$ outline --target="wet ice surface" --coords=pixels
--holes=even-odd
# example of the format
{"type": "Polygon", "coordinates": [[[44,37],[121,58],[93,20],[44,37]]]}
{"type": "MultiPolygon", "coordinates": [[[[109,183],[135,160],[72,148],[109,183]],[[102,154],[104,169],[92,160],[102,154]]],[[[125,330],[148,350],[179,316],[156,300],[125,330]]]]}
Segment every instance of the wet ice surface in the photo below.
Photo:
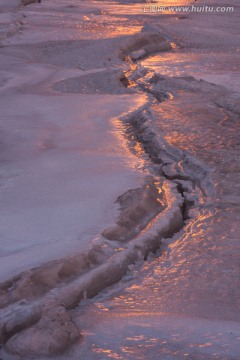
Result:
{"type": "MultiPolygon", "coordinates": [[[[179,20],[170,17],[161,22],[161,29],[189,48],[154,56],[141,63],[174,80],[165,79],[159,87],[173,94],[173,98],[161,104],[155,104],[151,108],[155,120],[154,127],[170,144],[185,151],[204,162],[210,168],[215,189],[215,206],[202,208],[199,216],[187,222],[185,229],[171,239],[166,239],[160,251],[146,262],[132,267],[122,282],[92,300],[87,300],[71,313],[82,332],[84,338],[59,359],[119,359],[210,360],[239,360],[240,340],[239,310],[240,306],[239,233],[240,200],[239,191],[239,110],[233,105],[230,110],[222,102],[218,103],[221,96],[231,98],[233,91],[239,93],[239,75],[237,26],[238,12],[230,17],[214,17],[211,23],[206,15],[179,20]],[[217,87],[217,91],[204,83],[202,89],[197,80],[201,79],[219,85],[223,85],[227,92],[217,87]],[[196,79],[177,79],[192,75],[196,79]],[[188,29],[192,26],[194,30],[192,35],[188,29]]],[[[50,84],[80,75],[76,69],[59,70],[58,66],[71,67],[66,61],[67,56],[61,53],[56,60],[50,50],[50,45],[45,43],[39,51],[42,61],[51,65],[33,66],[31,70],[41,78],[36,79],[24,69],[24,83],[21,76],[6,69],[2,88],[5,119],[15,116],[15,110],[10,105],[14,102],[24,115],[10,125],[16,132],[7,132],[8,123],[3,126],[10,149],[8,153],[9,158],[4,159],[4,147],[2,153],[4,174],[2,206],[8,202],[8,212],[3,213],[3,231],[7,227],[12,239],[18,238],[22,226],[23,204],[27,213],[38,222],[39,234],[33,226],[30,232],[40,244],[49,240],[49,232],[53,230],[54,236],[61,239],[65,230],[64,251],[69,248],[69,238],[74,249],[74,236],[79,233],[79,219],[76,215],[81,212],[81,239],[86,240],[98,233],[112,218],[113,203],[117,194],[136,184],[141,177],[134,167],[131,155],[116,135],[119,131],[110,119],[119,115],[139,105],[143,100],[140,95],[123,95],[112,97],[89,95],[61,94],[50,91],[50,84]],[[55,219],[50,229],[41,225],[39,216],[49,217],[42,205],[51,210],[51,219],[55,219]],[[32,121],[32,116],[37,119],[40,113],[45,125],[36,128],[32,121]],[[91,175],[96,173],[96,163],[100,171],[101,184],[95,182],[91,175]],[[39,178],[43,189],[49,188],[51,192],[39,193],[39,178]],[[26,178],[31,184],[33,198],[29,196],[26,178]],[[79,121],[83,116],[92,120],[88,125],[79,121]],[[8,226],[13,217],[20,228],[8,226]],[[33,213],[32,199],[38,205],[33,213]],[[61,196],[63,187],[68,201],[61,196]],[[76,195],[81,198],[81,202],[76,205],[76,195]],[[17,159],[20,167],[14,168],[17,159]],[[57,217],[60,211],[60,225],[57,217]],[[17,94],[12,93],[17,86],[17,94]],[[45,173],[52,175],[46,178],[45,173]],[[49,94],[45,96],[46,88],[49,94]]],[[[32,39],[28,32],[4,40],[4,45],[36,41],[37,32],[35,28],[32,39]]],[[[77,29],[70,29],[65,38],[79,39],[77,29]]],[[[52,39],[59,40],[65,31],[51,33],[52,39]]],[[[153,26],[158,26],[158,18],[148,17],[153,26]]],[[[127,15],[127,7],[118,7],[119,13],[127,15]]],[[[97,21],[96,17],[88,15],[84,21],[97,21]]],[[[11,48],[2,55],[12,59],[11,48]]],[[[128,14],[136,14],[136,6],[131,6],[128,14]]],[[[1,271],[10,271],[5,262],[1,271]]],[[[133,33],[140,25],[133,22],[133,33]]],[[[114,13],[114,8],[111,4],[108,13],[114,13]]],[[[46,39],[46,32],[41,34],[40,39],[46,39]]],[[[94,67],[85,60],[84,66],[94,67]]],[[[43,260],[48,257],[44,249],[43,260]]],[[[82,36],[89,37],[87,30],[82,36]]],[[[52,252],[60,251],[53,247],[52,252]]]]}
{"type": "MultiPolygon", "coordinates": [[[[85,356],[89,359],[157,359],[162,358],[168,360],[177,359],[212,360],[217,359],[236,360],[239,352],[239,342],[240,328],[235,322],[223,322],[203,320],[192,318],[184,318],[152,312],[148,313],[143,306],[143,311],[138,313],[128,312],[124,313],[114,312],[111,308],[109,311],[110,315],[106,312],[96,317],[98,325],[94,326],[90,324],[86,332],[86,342],[83,346],[91,349],[91,356],[88,351],[80,350],[78,355],[85,356]]],[[[68,358],[73,358],[69,352],[68,358]]],[[[84,316],[81,320],[85,320],[84,316]]]]}
{"type": "MultiPolygon", "coordinates": [[[[198,47],[190,53],[188,49],[152,56],[141,63],[166,77],[159,82],[159,90],[172,91],[173,99],[152,107],[155,119],[154,128],[161,133],[169,143],[188,152],[210,166],[215,189],[215,207],[211,209],[202,209],[202,213],[187,225],[184,231],[172,239],[166,239],[161,251],[154,257],[130,272],[123,282],[99,296],[96,300],[75,312],[76,321],[83,325],[85,340],[80,351],[79,347],[68,357],[75,359],[76,353],[95,359],[109,358],[114,359],[206,359],[238,360],[240,351],[240,327],[239,323],[240,293],[240,285],[239,242],[238,227],[240,213],[239,182],[239,107],[232,107],[230,112],[221,100],[222,92],[226,98],[239,98],[239,83],[238,42],[235,34],[239,30],[233,17],[232,26],[226,26],[227,20],[222,18],[226,37],[222,36],[224,31],[211,30],[210,26],[199,17],[193,28],[201,35],[188,35],[187,26],[172,22],[161,25],[173,35],[174,29],[187,38],[190,43],[198,42],[198,47]],[[200,32],[201,26],[206,26],[205,33],[209,33],[209,44],[200,32]],[[225,51],[221,51],[222,44],[226,44],[225,51]],[[206,81],[198,83],[199,78],[206,81]],[[207,90],[208,82],[212,88],[207,90]],[[213,84],[223,86],[214,88],[213,84]]],[[[220,19],[214,19],[215,25],[220,23],[220,19]]]]}
{"type": "Polygon", "coordinates": [[[233,54],[220,53],[204,54],[185,51],[180,53],[176,50],[171,53],[150,56],[149,58],[143,61],[143,65],[163,74],[161,75],[178,76],[192,76],[199,80],[201,79],[217,85],[223,85],[229,89],[238,92],[240,92],[239,82],[240,84],[239,66],[238,64],[240,48],[233,54]]]}

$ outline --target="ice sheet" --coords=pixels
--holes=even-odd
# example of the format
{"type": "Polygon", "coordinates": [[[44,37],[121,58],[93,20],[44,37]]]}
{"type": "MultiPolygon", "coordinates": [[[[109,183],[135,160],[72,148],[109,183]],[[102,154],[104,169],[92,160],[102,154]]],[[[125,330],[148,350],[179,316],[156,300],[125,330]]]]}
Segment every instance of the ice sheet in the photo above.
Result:
{"type": "MultiPolygon", "coordinates": [[[[19,72],[6,91],[1,88],[1,141],[2,145],[1,158],[1,221],[0,227],[1,241],[1,263],[0,267],[1,279],[19,271],[44,261],[80,250],[85,246],[108,225],[112,223],[118,207],[113,203],[121,193],[141,182],[141,173],[135,169],[134,157],[130,154],[121,138],[121,130],[114,119],[136,108],[141,102],[141,96],[132,97],[131,100],[124,95],[118,96],[95,95],[90,96],[62,94],[30,94],[14,88],[23,89],[21,74],[19,72]]],[[[21,71],[26,83],[34,83],[39,73],[43,77],[44,69],[39,68],[35,70],[36,77],[29,78],[21,71]]]]}

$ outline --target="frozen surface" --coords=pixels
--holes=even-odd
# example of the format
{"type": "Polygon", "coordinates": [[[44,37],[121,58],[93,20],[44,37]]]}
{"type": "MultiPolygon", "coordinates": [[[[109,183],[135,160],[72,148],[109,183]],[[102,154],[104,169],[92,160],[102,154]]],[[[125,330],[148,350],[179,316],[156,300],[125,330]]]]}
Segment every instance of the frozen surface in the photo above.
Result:
{"type": "Polygon", "coordinates": [[[179,54],[178,50],[171,53],[158,55],[154,55],[143,61],[144,66],[149,67],[162,74],[162,75],[177,76],[192,76],[199,80],[201,79],[211,83],[224,86],[239,93],[240,89],[239,85],[240,81],[239,66],[238,67],[239,56],[238,52],[232,53],[234,54],[226,53],[198,54],[196,50],[193,52],[186,51],[179,54]]]}
{"type": "MultiPolygon", "coordinates": [[[[85,331],[86,341],[82,347],[82,349],[78,349],[78,354],[89,359],[129,359],[133,360],[138,359],[150,359],[178,360],[182,359],[211,360],[219,359],[237,360],[239,353],[240,325],[233,322],[221,321],[212,321],[191,317],[181,317],[171,314],[165,314],[146,307],[146,302],[142,303],[141,307],[132,311],[126,303],[124,309],[118,310],[112,307],[110,302],[105,302],[103,307],[100,301],[96,306],[91,308],[91,321],[87,315],[82,313],[77,320],[85,324],[84,333],[85,331]]],[[[77,359],[72,353],[68,353],[68,359],[77,359]]],[[[131,301],[131,294],[127,297],[131,301]]]]}
{"type": "MultiPolygon", "coordinates": [[[[147,100],[142,87],[134,94],[111,95],[111,86],[103,81],[97,95],[92,87],[82,91],[96,72],[100,73],[113,68],[126,69],[117,56],[124,35],[134,34],[144,27],[166,34],[177,45],[172,52],[162,53],[143,60],[138,66],[147,90],[170,95],[162,104],[154,100],[150,108],[152,116],[150,134],[154,132],[178,153],[185,156],[175,164],[180,170],[192,158],[203,163],[215,189],[210,202],[208,189],[203,182],[202,195],[205,199],[186,221],[185,227],[171,238],[164,240],[161,249],[146,261],[129,267],[129,273],[121,282],[91,300],[86,299],[70,313],[84,337],[58,359],[89,359],[238,360],[240,351],[240,288],[239,245],[240,165],[239,158],[239,9],[237,1],[233,1],[236,11],[232,14],[142,14],[140,4],[85,2],[72,2],[73,7],[67,7],[66,0],[59,1],[57,12],[54,1],[47,1],[24,9],[25,16],[19,29],[19,18],[23,13],[5,13],[1,19],[7,32],[2,31],[0,99],[1,113],[1,237],[2,255],[0,269],[2,278],[52,258],[85,249],[102,230],[113,223],[117,213],[114,203],[118,195],[142,183],[143,175],[140,170],[144,149],[135,144],[135,152],[130,153],[119,117],[141,106],[147,100]],[[14,17],[15,21],[13,30],[8,27],[14,17]],[[61,83],[65,88],[53,86],[61,83]],[[151,78],[154,70],[158,75],[151,78]],[[81,77],[87,75],[81,84],[81,77]]],[[[97,274],[98,268],[69,285],[67,289],[74,294],[97,274]]],[[[164,172],[175,185],[176,172],[170,161],[164,172]]],[[[187,181],[189,187],[197,185],[197,164],[187,181]]],[[[62,285],[60,292],[71,304],[72,298],[62,285]]],[[[4,353],[3,359],[12,360],[14,356],[4,353]]],[[[116,266],[111,276],[117,276],[120,266],[116,266]]],[[[96,278],[107,282],[108,274],[96,278]]],[[[58,300],[56,288],[52,293],[58,300]]],[[[109,269],[106,262],[101,268],[109,269]]],[[[209,0],[209,4],[218,5],[209,0]]]]}
{"type": "Polygon", "coordinates": [[[139,181],[140,177],[124,147],[113,133],[118,131],[110,121],[113,116],[119,116],[125,111],[134,107],[132,100],[128,102],[124,96],[114,98],[74,96],[45,96],[24,94],[1,96],[1,115],[3,120],[1,128],[2,141],[1,172],[1,278],[5,277],[13,270],[18,270],[55,256],[59,256],[81,248],[113,221],[116,208],[112,205],[118,196],[139,181]]]}
{"type": "MultiPolygon", "coordinates": [[[[87,75],[81,69],[71,68],[71,54],[62,60],[62,67],[69,66],[68,70],[52,65],[28,62],[29,53],[24,47],[17,50],[12,46],[4,48],[0,56],[1,70],[0,97],[1,119],[1,165],[0,172],[1,176],[0,207],[1,216],[0,231],[0,280],[4,280],[12,275],[48,260],[83,251],[90,247],[94,238],[100,234],[104,228],[114,223],[117,213],[117,207],[114,203],[118,196],[132,187],[139,186],[144,176],[138,168],[138,161],[129,151],[122,136],[123,131],[118,118],[138,108],[144,101],[144,96],[135,94],[130,97],[125,95],[86,95],[64,94],[51,90],[54,82],[76,76],[87,75]]],[[[38,12],[41,8],[37,4],[22,9],[15,13],[7,12],[1,14],[3,25],[11,24],[13,17],[18,21],[27,18],[28,26],[36,28],[36,36],[31,28],[16,33],[6,32],[6,40],[3,32],[2,40],[5,45],[14,42],[19,43],[18,35],[23,43],[27,42],[30,35],[36,50],[46,29],[49,41],[49,31],[45,26],[45,15],[39,16],[38,12]],[[21,15],[29,11],[26,18],[21,15]],[[31,14],[31,9],[37,10],[31,14]]],[[[66,14],[64,20],[58,20],[59,13],[53,13],[50,6],[51,17],[56,20],[55,29],[57,33],[68,16],[72,22],[72,14],[66,14]]],[[[65,28],[63,32],[66,40],[69,33],[65,28]]],[[[99,66],[96,59],[97,72],[99,66]]]]}
{"type": "MultiPolygon", "coordinates": [[[[156,79],[152,86],[154,90],[165,91],[172,94],[172,99],[153,106],[154,119],[153,126],[170,144],[189,153],[205,163],[211,170],[215,193],[214,208],[203,207],[200,214],[194,220],[188,221],[184,230],[170,239],[166,239],[159,253],[130,271],[122,283],[107,291],[90,303],[86,302],[85,306],[75,311],[74,316],[79,325],[84,323],[83,329],[85,337],[85,343],[69,353],[68,358],[77,359],[76,354],[93,359],[165,359],[238,360],[240,352],[240,332],[239,319],[240,300],[239,231],[239,147],[239,99],[239,84],[238,39],[239,27],[236,23],[238,11],[236,2],[236,13],[230,16],[212,17],[210,22],[210,15],[190,15],[185,19],[173,21],[170,17],[161,23],[162,30],[179,40],[181,47],[172,52],[153,56],[142,61],[142,65],[160,73],[159,83],[156,79]]],[[[152,18],[152,25],[157,26],[157,20],[152,18]]]]}

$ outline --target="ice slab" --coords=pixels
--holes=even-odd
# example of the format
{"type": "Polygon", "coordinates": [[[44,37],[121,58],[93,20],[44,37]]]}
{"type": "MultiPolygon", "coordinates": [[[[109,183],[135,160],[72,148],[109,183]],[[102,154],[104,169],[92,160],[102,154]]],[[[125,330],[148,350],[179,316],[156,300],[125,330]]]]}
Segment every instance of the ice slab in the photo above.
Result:
{"type": "Polygon", "coordinates": [[[95,236],[112,223],[117,212],[117,208],[114,202],[120,194],[140,183],[142,177],[139,170],[135,169],[134,158],[127,149],[122,138],[117,118],[123,114],[134,109],[141,101],[141,97],[136,95],[130,99],[125,96],[106,96],[62,95],[14,94],[11,90],[9,95],[1,96],[1,177],[0,205],[1,219],[0,227],[1,249],[0,276],[1,280],[17,272],[51,259],[83,250],[95,236]]]}

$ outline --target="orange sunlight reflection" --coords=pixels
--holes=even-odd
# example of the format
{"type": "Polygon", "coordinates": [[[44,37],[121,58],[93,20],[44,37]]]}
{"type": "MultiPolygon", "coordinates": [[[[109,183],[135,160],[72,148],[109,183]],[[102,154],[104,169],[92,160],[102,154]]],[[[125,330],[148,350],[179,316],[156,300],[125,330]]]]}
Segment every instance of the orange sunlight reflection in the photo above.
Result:
{"type": "Polygon", "coordinates": [[[180,76],[186,74],[186,72],[189,71],[193,73],[198,71],[197,66],[194,65],[197,63],[198,55],[191,54],[191,55],[187,53],[183,54],[175,51],[178,47],[173,43],[171,43],[173,50],[172,52],[166,52],[159,54],[154,55],[149,57],[142,62],[143,65],[161,73],[161,75],[174,76],[180,76]]]}
{"type": "Polygon", "coordinates": [[[167,11],[167,8],[165,11],[161,12],[154,12],[154,10],[151,14],[149,11],[143,11],[145,6],[147,10],[151,6],[152,8],[160,6],[162,7],[173,6],[184,6],[192,4],[192,0],[160,0],[155,3],[145,3],[141,4],[137,3],[137,4],[132,3],[128,4],[113,4],[107,7],[106,12],[107,14],[112,15],[124,15],[122,16],[137,15],[141,14],[144,15],[154,15],[169,14],[174,14],[174,12],[172,11],[167,11]]]}
{"type": "Polygon", "coordinates": [[[111,357],[113,359],[122,359],[122,357],[121,357],[116,353],[114,351],[102,348],[98,347],[100,348],[95,348],[93,351],[98,354],[103,354],[104,356],[111,357]]]}
{"type": "MultiPolygon", "coordinates": [[[[134,169],[142,169],[144,165],[144,159],[142,158],[143,152],[143,151],[140,144],[136,143],[134,146],[134,151],[137,156],[133,155],[129,148],[128,140],[126,137],[126,126],[123,121],[118,118],[115,118],[111,119],[111,124],[114,130],[112,131],[124,152],[128,155],[127,161],[129,166],[134,169]]],[[[144,105],[147,100],[147,96],[144,94],[138,94],[133,101],[133,105],[131,109],[127,112],[122,114],[121,118],[124,119],[124,117],[128,116],[133,112],[140,108],[140,107],[144,105]]]]}

